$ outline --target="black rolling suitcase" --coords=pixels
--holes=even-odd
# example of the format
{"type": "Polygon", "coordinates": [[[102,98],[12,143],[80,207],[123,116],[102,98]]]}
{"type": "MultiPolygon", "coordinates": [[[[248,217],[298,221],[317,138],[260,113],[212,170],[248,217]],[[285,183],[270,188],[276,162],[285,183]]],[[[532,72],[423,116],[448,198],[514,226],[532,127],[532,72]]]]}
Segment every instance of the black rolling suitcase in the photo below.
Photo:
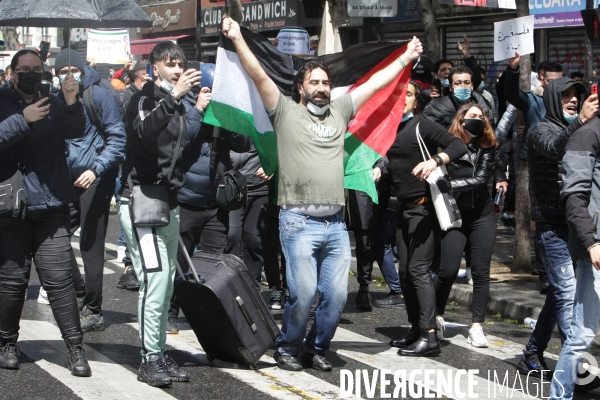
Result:
{"type": "MultiPolygon", "coordinates": [[[[279,329],[243,262],[234,255],[198,252],[191,259],[187,258],[194,280],[187,278],[178,267],[180,279],[176,279],[174,288],[175,300],[180,307],[196,335],[209,360],[217,359],[240,364],[245,364],[254,370],[259,360],[280,335],[279,329]]],[[[179,238],[181,247],[184,243],[179,238]]]]}

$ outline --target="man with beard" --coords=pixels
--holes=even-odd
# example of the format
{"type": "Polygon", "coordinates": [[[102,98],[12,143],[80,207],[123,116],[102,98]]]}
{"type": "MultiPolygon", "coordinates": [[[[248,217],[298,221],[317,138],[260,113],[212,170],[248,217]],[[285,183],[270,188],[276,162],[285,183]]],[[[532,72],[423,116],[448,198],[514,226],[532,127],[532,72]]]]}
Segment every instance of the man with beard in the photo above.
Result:
{"type": "Polygon", "coordinates": [[[289,294],[286,302],[281,332],[274,358],[280,368],[298,372],[304,367],[328,372],[333,368],[324,355],[329,348],[346,302],[348,275],[351,259],[350,243],[341,211],[344,200],[344,188],[343,145],[348,123],[359,109],[376,93],[392,82],[405,67],[422,53],[422,45],[416,37],[410,42],[405,53],[352,92],[330,101],[331,78],[328,68],[317,59],[305,62],[295,76],[291,102],[284,96],[262,68],[242,37],[238,23],[230,18],[224,18],[222,31],[233,43],[242,65],[255,84],[277,135],[279,163],[278,202],[282,209],[280,214],[281,242],[287,265],[287,279],[289,294]],[[298,350],[303,341],[313,299],[318,289],[320,298],[315,321],[298,358],[298,350]]]}

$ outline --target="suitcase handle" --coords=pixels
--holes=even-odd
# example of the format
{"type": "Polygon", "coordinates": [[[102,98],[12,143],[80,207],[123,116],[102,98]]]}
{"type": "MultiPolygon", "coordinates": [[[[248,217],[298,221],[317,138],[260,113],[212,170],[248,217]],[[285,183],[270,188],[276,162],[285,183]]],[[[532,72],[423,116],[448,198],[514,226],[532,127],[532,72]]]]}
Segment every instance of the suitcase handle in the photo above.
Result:
{"type": "MultiPolygon", "coordinates": [[[[184,244],[180,236],[178,236],[178,242],[181,249],[188,264],[189,270],[191,270],[194,277],[197,283],[204,283],[205,281],[203,277],[199,277],[194,267],[190,257],[184,244]]],[[[186,281],[188,280],[181,268],[178,262],[176,260],[177,271],[181,278],[186,281]]]]}
{"type": "Polygon", "coordinates": [[[250,316],[244,303],[240,296],[236,296],[236,300],[245,318],[253,333],[257,333],[257,327],[250,316]]]}

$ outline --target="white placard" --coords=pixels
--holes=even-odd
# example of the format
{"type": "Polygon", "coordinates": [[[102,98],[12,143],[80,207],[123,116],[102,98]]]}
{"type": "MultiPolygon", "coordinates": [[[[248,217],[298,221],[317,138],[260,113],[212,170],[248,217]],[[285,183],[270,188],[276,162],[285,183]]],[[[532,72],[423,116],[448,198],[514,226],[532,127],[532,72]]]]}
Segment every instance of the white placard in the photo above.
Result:
{"type": "Polygon", "coordinates": [[[316,49],[311,47],[310,36],[304,28],[288,27],[280,30],[277,36],[278,43],[277,44],[277,48],[281,53],[296,55],[314,55],[316,49]]]}
{"type": "Polygon", "coordinates": [[[494,61],[501,61],[515,56],[515,50],[521,55],[529,54],[534,52],[534,31],[535,15],[528,16],[494,23],[494,61]]]}
{"type": "Polygon", "coordinates": [[[398,0],[348,0],[347,7],[348,15],[351,17],[396,17],[398,10],[398,0]]]}
{"type": "Polygon", "coordinates": [[[87,38],[87,60],[91,62],[100,63],[119,64],[123,64],[131,59],[129,35],[128,30],[113,30],[107,31],[90,29],[87,38]]]}

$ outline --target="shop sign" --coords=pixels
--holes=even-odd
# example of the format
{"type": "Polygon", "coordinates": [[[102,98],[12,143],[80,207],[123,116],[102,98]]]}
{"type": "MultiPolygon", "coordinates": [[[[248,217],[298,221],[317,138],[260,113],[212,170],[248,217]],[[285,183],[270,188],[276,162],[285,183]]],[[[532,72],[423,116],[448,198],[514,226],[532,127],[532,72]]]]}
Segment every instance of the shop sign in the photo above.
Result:
{"type": "Polygon", "coordinates": [[[347,7],[347,12],[350,17],[395,17],[398,11],[398,0],[348,0],[347,7]]]}
{"type": "MultiPolygon", "coordinates": [[[[242,25],[247,27],[254,31],[276,30],[285,26],[292,26],[296,25],[297,15],[291,5],[298,3],[289,0],[261,0],[244,3],[242,3],[244,20],[242,25]]],[[[225,11],[225,6],[215,6],[208,8],[202,8],[201,32],[202,36],[216,36],[220,34],[222,21],[225,11]]]]}
{"type": "Polygon", "coordinates": [[[395,17],[387,18],[383,18],[382,22],[406,21],[415,20],[420,20],[420,16],[418,4],[417,5],[416,0],[398,0],[398,11],[395,17]]]}
{"type": "Polygon", "coordinates": [[[546,28],[576,26],[583,26],[583,20],[580,11],[586,8],[586,4],[585,0],[529,0],[529,9],[530,15],[535,15],[535,29],[546,28]]]}
{"type": "Polygon", "coordinates": [[[137,31],[144,34],[162,32],[176,31],[195,28],[196,12],[196,1],[191,1],[180,2],[173,4],[169,4],[143,8],[145,12],[149,15],[152,20],[152,28],[138,28],[137,31]]]}

